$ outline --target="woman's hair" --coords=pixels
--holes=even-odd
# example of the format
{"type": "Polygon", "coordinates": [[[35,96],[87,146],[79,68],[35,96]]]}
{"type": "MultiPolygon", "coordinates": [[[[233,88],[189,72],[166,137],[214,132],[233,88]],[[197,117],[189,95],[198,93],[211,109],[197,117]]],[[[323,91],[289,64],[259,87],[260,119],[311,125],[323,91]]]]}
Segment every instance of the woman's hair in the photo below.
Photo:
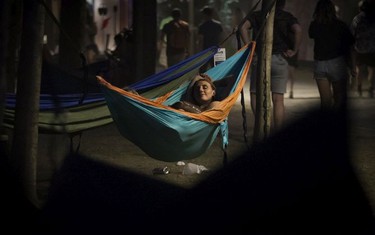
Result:
{"type": "Polygon", "coordinates": [[[195,81],[193,85],[194,88],[195,84],[197,84],[197,82],[201,81],[205,81],[209,83],[214,91],[215,89],[216,91],[216,86],[215,86],[211,77],[206,74],[201,73],[199,74],[200,78],[195,81]]]}
{"type": "Polygon", "coordinates": [[[320,23],[329,23],[337,19],[337,17],[335,7],[331,0],[319,0],[316,5],[315,10],[313,16],[316,21],[320,23]]]}

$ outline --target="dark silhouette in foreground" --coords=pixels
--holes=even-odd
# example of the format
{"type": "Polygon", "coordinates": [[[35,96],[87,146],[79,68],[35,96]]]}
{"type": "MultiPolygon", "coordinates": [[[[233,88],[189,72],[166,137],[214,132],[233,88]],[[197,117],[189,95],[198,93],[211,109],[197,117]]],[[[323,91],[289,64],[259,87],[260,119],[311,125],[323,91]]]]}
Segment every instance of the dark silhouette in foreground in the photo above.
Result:
{"type": "Polygon", "coordinates": [[[375,230],[371,208],[351,166],[349,155],[346,121],[344,113],[329,113],[311,112],[264,142],[258,144],[245,153],[226,165],[223,169],[212,174],[203,182],[190,190],[182,188],[96,162],[84,156],[76,155],[69,156],[53,180],[48,200],[38,215],[35,228],[38,234],[196,234],[374,234],[375,230]]]}

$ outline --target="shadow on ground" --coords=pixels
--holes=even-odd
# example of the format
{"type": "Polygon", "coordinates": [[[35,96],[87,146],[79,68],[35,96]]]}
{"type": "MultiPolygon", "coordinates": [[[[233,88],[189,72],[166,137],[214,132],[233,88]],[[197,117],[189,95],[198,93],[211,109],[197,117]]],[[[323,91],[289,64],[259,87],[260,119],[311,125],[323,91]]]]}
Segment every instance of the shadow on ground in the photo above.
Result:
{"type": "MultiPolygon", "coordinates": [[[[283,131],[264,142],[255,145],[248,151],[191,189],[186,189],[104,164],[82,155],[72,155],[67,157],[63,165],[54,177],[46,203],[40,211],[19,203],[16,211],[20,214],[22,208],[28,212],[24,215],[38,215],[29,220],[26,216],[17,222],[16,230],[26,225],[35,230],[35,234],[195,234],[375,234],[374,220],[370,206],[351,166],[349,156],[346,120],[344,113],[322,113],[313,111],[291,124],[283,131]]],[[[11,207],[6,208],[11,211],[11,207]]]]}

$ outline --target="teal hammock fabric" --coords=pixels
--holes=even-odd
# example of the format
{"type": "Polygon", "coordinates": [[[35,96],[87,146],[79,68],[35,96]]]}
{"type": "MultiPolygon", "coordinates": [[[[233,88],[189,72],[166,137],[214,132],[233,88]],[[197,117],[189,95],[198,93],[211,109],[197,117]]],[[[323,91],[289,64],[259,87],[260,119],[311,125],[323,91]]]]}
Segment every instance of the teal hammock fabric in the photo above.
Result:
{"type": "MultiPolygon", "coordinates": [[[[139,92],[140,96],[124,91],[105,82],[101,82],[102,88],[109,110],[116,125],[121,134],[140,148],[151,157],[158,160],[169,162],[196,158],[206,152],[210,147],[221,130],[223,149],[228,145],[228,132],[227,117],[239,94],[245,82],[254,49],[248,46],[215,67],[206,72],[214,81],[218,81],[228,76],[232,76],[236,78],[229,95],[221,101],[220,109],[206,111],[199,114],[195,114],[173,109],[168,106],[179,100],[187,89],[191,79],[197,74],[200,66],[213,57],[218,48],[207,50],[172,67],[161,73],[150,77],[133,86],[139,92]],[[161,102],[157,101],[163,96],[167,98],[161,102]],[[171,91],[172,95],[165,95],[171,91]]],[[[216,88],[219,93],[220,88],[216,88]]]]}
{"type": "Polygon", "coordinates": [[[220,130],[219,125],[205,123],[199,120],[193,119],[185,115],[169,110],[167,110],[141,103],[131,99],[125,99],[109,89],[106,93],[108,105],[118,129],[123,136],[139,147],[147,154],[151,157],[158,160],[170,162],[182,160],[192,159],[201,155],[209,148],[220,130]]]}

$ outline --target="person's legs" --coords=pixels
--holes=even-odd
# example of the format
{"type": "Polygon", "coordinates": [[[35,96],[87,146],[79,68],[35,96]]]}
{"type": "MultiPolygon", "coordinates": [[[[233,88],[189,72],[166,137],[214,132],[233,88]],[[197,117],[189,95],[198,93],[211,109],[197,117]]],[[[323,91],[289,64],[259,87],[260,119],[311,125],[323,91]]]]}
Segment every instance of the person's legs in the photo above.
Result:
{"type": "MultiPolygon", "coordinates": [[[[276,132],[283,126],[285,113],[284,98],[284,93],[286,93],[286,90],[288,78],[288,64],[286,60],[280,55],[272,55],[271,74],[272,74],[271,81],[272,102],[273,108],[273,112],[272,116],[273,122],[273,131],[276,132]]],[[[255,87],[256,89],[255,71],[252,71],[253,75],[251,78],[250,92],[250,96],[251,108],[254,116],[256,112],[256,92],[255,87]]]]}
{"type": "Polygon", "coordinates": [[[358,53],[355,54],[356,59],[356,63],[355,67],[356,71],[355,82],[357,86],[357,91],[359,96],[362,96],[362,76],[361,71],[362,73],[362,67],[368,67],[362,63],[364,63],[364,56],[362,54],[358,53]]]}
{"type": "Polygon", "coordinates": [[[159,57],[158,62],[160,66],[164,69],[166,69],[168,66],[166,51],[166,43],[164,42],[162,42],[161,45],[159,57]]]}
{"type": "Polygon", "coordinates": [[[170,67],[184,60],[185,58],[185,53],[182,53],[178,54],[167,54],[167,59],[168,67],[170,67]]]}
{"type": "Polygon", "coordinates": [[[356,75],[355,80],[357,84],[357,91],[360,97],[361,95],[362,97],[362,78],[360,74],[361,71],[360,66],[361,65],[356,65],[356,75]]]}
{"type": "Polygon", "coordinates": [[[338,57],[333,59],[322,61],[315,61],[314,77],[316,80],[321,100],[321,109],[325,110],[333,108],[342,108],[346,101],[346,87],[349,75],[346,62],[344,57],[338,57]]]}
{"type": "Polygon", "coordinates": [[[358,63],[364,65],[367,69],[367,78],[370,84],[369,90],[369,96],[373,98],[373,94],[375,86],[374,70],[375,68],[375,53],[366,53],[364,54],[358,54],[356,58],[358,63]]]}
{"type": "Polygon", "coordinates": [[[334,110],[339,110],[345,107],[346,103],[347,93],[347,82],[349,78],[349,74],[345,60],[345,58],[341,57],[337,58],[329,61],[328,66],[329,67],[328,72],[329,80],[331,84],[333,96],[333,106],[332,106],[334,110]]]}
{"type": "Polygon", "coordinates": [[[328,80],[320,79],[316,79],[316,81],[318,88],[320,96],[321,102],[321,108],[324,110],[330,109],[332,106],[332,97],[331,84],[328,80]]]}
{"type": "Polygon", "coordinates": [[[288,74],[289,70],[288,67],[290,67],[284,57],[280,55],[272,55],[271,74],[271,90],[272,94],[273,116],[273,131],[276,132],[281,129],[284,122],[285,111],[284,102],[284,95],[287,90],[288,74]]]}
{"type": "Polygon", "coordinates": [[[289,65],[288,67],[289,83],[289,98],[294,98],[293,90],[294,86],[295,71],[295,67],[289,65]]]}
{"type": "Polygon", "coordinates": [[[86,47],[86,59],[88,64],[94,63],[96,60],[97,55],[98,57],[99,52],[98,48],[96,44],[91,44],[86,47]]]}
{"type": "Polygon", "coordinates": [[[375,66],[369,66],[371,65],[367,66],[368,74],[368,80],[370,83],[369,93],[370,97],[373,97],[374,96],[375,82],[375,73],[374,75],[375,66]]]}
{"type": "Polygon", "coordinates": [[[87,63],[90,64],[95,62],[96,61],[96,57],[97,55],[94,50],[90,49],[89,48],[86,52],[87,63]]]}
{"type": "MultiPolygon", "coordinates": [[[[272,115],[273,123],[273,132],[277,132],[278,131],[282,128],[284,121],[285,112],[284,99],[284,94],[282,93],[272,93],[272,97],[273,111],[272,115]]],[[[254,115],[255,115],[256,111],[256,93],[252,93],[250,94],[251,100],[251,108],[254,115]]]]}
{"type": "Polygon", "coordinates": [[[295,71],[298,66],[298,53],[293,56],[288,58],[284,58],[287,60],[288,64],[288,73],[289,91],[289,98],[294,98],[293,89],[294,89],[295,71]]]}
{"type": "Polygon", "coordinates": [[[273,91],[272,95],[273,111],[274,129],[274,131],[277,131],[281,129],[283,125],[284,121],[285,112],[284,99],[284,94],[282,93],[274,93],[273,91]]]}

